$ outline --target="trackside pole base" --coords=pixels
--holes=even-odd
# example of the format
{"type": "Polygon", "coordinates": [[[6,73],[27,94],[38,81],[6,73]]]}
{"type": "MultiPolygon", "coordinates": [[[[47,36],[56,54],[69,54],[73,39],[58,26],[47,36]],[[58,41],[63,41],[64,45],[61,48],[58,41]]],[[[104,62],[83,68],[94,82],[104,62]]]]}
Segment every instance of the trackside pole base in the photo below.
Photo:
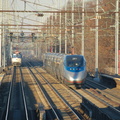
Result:
{"type": "Polygon", "coordinates": [[[94,80],[98,82],[100,82],[99,74],[98,69],[97,67],[96,69],[94,77],[94,80]]]}
{"type": "Polygon", "coordinates": [[[36,106],[36,110],[37,116],[39,119],[40,120],[46,120],[46,112],[44,108],[44,105],[42,103],[38,103],[36,106]]]}

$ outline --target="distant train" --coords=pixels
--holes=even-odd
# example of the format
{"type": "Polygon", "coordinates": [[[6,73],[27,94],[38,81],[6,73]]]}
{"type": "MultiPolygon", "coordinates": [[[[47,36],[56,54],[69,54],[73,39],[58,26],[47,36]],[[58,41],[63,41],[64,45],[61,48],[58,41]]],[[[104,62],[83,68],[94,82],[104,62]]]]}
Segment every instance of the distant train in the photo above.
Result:
{"type": "Polygon", "coordinates": [[[12,54],[11,58],[11,62],[13,66],[21,66],[22,62],[22,54],[20,52],[16,52],[12,54]]]}
{"type": "Polygon", "coordinates": [[[45,55],[44,53],[43,59],[43,63],[45,68],[49,73],[53,75],[57,78],[63,83],[67,84],[68,85],[75,85],[77,87],[81,87],[82,84],[84,84],[86,76],[87,76],[86,65],[86,61],[84,57],[85,56],[79,55],[70,55],[55,53],[46,53],[45,55]]]}

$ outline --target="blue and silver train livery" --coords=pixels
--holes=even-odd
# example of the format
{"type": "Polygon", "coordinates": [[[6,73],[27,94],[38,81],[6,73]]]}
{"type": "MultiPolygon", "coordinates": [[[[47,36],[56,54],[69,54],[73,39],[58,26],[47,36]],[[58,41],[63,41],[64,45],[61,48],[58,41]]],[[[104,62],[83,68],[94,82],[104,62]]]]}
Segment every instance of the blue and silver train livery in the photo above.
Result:
{"type": "Polygon", "coordinates": [[[57,78],[62,82],[66,84],[71,84],[77,86],[82,86],[80,85],[84,84],[86,76],[87,76],[86,65],[86,61],[83,55],[71,55],[55,53],[48,53],[44,54],[44,58],[43,61],[45,69],[51,74],[55,76],[57,78]]]}

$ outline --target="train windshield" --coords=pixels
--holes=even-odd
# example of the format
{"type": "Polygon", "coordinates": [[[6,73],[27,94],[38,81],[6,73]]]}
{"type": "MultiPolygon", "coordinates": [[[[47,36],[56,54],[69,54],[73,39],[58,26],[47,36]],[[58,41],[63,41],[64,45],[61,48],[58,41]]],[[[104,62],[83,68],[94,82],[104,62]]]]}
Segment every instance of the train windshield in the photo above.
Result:
{"type": "Polygon", "coordinates": [[[14,54],[13,53],[12,58],[21,58],[23,56],[20,54],[14,54]]]}
{"type": "Polygon", "coordinates": [[[83,56],[66,56],[66,66],[71,67],[80,67],[84,66],[84,61],[83,56]]]}

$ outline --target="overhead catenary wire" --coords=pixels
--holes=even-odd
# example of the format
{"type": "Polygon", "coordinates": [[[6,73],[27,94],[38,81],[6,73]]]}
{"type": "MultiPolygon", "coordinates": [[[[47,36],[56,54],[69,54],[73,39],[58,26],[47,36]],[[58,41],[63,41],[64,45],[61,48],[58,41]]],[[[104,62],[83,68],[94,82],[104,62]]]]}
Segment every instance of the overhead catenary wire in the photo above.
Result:
{"type": "Polygon", "coordinates": [[[47,5],[43,5],[39,3],[33,2],[35,3],[25,0],[20,0],[22,1],[26,1],[28,3],[33,4],[39,6],[41,6],[47,8],[56,10],[60,10],[60,9],[52,7],[47,5]]]}

